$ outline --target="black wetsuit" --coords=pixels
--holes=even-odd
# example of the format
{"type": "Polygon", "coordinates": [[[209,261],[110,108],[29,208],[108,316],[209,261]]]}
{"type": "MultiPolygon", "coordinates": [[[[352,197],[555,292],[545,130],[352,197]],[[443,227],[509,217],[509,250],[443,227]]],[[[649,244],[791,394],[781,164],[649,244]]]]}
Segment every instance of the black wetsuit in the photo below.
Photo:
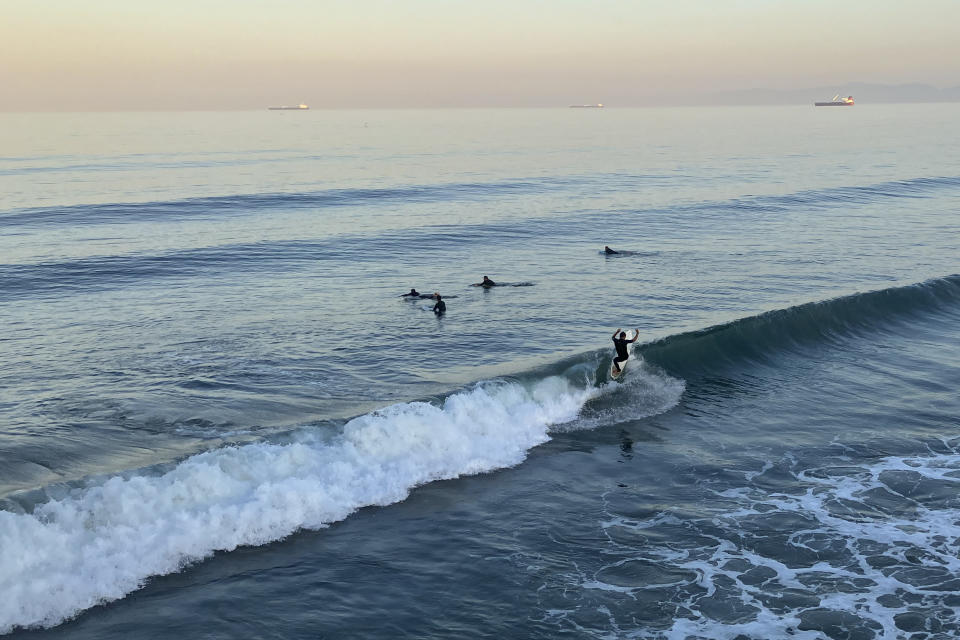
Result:
{"type": "Polygon", "coordinates": [[[619,369],[621,363],[625,361],[629,358],[627,345],[632,342],[624,338],[613,338],[617,354],[617,356],[614,361],[619,369]]]}
{"type": "Polygon", "coordinates": [[[480,283],[480,286],[487,288],[495,286],[497,286],[495,282],[491,280],[488,279],[480,283]]]}
{"type": "Polygon", "coordinates": [[[446,307],[444,300],[438,300],[435,305],[433,309],[434,313],[438,315],[445,313],[446,307]]]}

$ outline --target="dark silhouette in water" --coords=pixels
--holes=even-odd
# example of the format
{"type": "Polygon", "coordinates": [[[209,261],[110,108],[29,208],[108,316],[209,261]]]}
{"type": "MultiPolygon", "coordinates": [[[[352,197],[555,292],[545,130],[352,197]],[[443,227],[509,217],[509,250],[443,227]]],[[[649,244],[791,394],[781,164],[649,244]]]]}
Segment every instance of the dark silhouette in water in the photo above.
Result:
{"type": "MultiPolygon", "coordinates": [[[[401,294],[400,298],[401,297],[406,300],[427,299],[437,299],[439,294],[436,293],[432,294],[421,293],[416,291],[415,289],[411,289],[410,293],[401,294]]],[[[456,294],[451,296],[446,296],[446,298],[457,298],[456,294]]]]}
{"type": "Polygon", "coordinates": [[[603,250],[599,252],[600,254],[610,258],[617,258],[631,256],[650,256],[657,255],[657,251],[649,252],[643,252],[624,250],[612,250],[609,246],[605,246],[603,250]]]}
{"type": "Polygon", "coordinates": [[[485,290],[493,287],[520,287],[533,286],[533,283],[529,282],[520,282],[516,283],[510,282],[495,282],[487,276],[483,276],[483,281],[479,283],[473,283],[469,286],[478,287],[483,287],[485,290]]]}
{"type": "Polygon", "coordinates": [[[613,368],[616,373],[620,373],[620,363],[626,361],[629,357],[627,349],[627,345],[636,341],[639,336],[639,330],[635,330],[635,338],[628,340],[626,338],[626,332],[622,331],[618,328],[612,335],[612,339],[614,343],[617,354],[613,361],[613,368]],[[619,338],[616,336],[619,331],[619,338]]]}
{"type": "Polygon", "coordinates": [[[436,300],[433,310],[436,315],[440,315],[444,314],[446,310],[446,306],[444,301],[439,293],[435,293],[434,296],[436,300]]]}

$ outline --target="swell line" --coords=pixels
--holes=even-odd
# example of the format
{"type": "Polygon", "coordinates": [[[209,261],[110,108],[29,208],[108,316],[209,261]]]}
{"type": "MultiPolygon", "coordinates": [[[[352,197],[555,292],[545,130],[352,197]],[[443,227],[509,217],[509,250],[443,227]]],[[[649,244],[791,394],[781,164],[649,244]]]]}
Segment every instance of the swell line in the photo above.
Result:
{"type": "Polygon", "coordinates": [[[492,182],[470,182],[430,185],[418,185],[384,188],[356,188],[284,193],[256,193],[128,203],[106,203],[15,209],[0,216],[0,223],[14,225],[77,224],[81,225],[141,222],[155,220],[179,220],[205,216],[218,216],[234,214],[247,214],[280,209],[313,209],[390,204],[398,202],[415,203],[478,199],[513,193],[528,193],[561,188],[575,182],[576,178],[540,178],[492,182]]]}
{"type": "Polygon", "coordinates": [[[772,311],[695,331],[672,335],[644,345],[642,351],[644,358],[671,373],[686,378],[702,374],[736,363],[763,363],[771,361],[787,350],[803,351],[811,346],[840,345],[851,337],[877,331],[892,324],[937,314],[960,317],[960,273],[910,285],[854,294],[772,311]]]}
{"type": "MultiPolygon", "coordinates": [[[[400,202],[412,204],[451,201],[468,201],[508,195],[519,195],[568,190],[573,187],[588,188],[596,192],[625,192],[645,188],[678,188],[692,177],[684,175],[621,174],[558,176],[487,182],[471,182],[379,188],[353,188],[284,193],[241,194],[131,203],[106,203],[12,209],[0,215],[0,225],[25,226],[139,223],[150,221],[177,221],[190,218],[249,214],[273,210],[321,210],[338,207],[390,205],[400,202]]],[[[902,198],[924,198],[939,190],[960,188],[960,176],[932,176],[862,185],[816,189],[777,195],[744,196],[727,200],[707,201],[671,207],[671,211],[721,212],[731,210],[766,212],[788,211],[802,207],[824,208],[865,204],[883,199],[902,198]]]]}

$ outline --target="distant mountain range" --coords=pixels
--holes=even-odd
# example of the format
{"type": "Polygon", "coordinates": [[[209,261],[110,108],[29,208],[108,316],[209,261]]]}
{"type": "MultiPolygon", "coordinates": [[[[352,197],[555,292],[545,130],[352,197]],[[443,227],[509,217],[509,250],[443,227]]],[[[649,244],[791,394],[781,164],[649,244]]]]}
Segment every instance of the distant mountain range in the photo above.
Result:
{"type": "Polygon", "coordinates": [[[753,89],[719,92],[701,95],[703,103],[732,105],[761,104],[775,105],[784,104],[811,104],[815,101],[828,100],[838,94],[844,96],[853,95],[857,104],[884,103],[907,103],[960,102],[960,86],[941,89],[930,85],[916,83],[912,84],[890,85],[862,83],[847,83],[833,86],[786,90],[764,89],[753,89]]]}

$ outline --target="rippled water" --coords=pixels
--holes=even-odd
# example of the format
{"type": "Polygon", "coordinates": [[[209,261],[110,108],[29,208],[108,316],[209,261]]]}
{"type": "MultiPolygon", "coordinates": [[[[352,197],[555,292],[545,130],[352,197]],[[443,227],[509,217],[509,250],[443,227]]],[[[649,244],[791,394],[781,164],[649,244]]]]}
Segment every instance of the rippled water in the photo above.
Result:
{"type": "Polygon", "coordinates": [[[958,635],[960,383],[960,280],[955,257],[960,198],[956,105],[859,106],[855,109],[769,108],[0,115],[7,143],[0,164],[0,413],[0,629],[17,637],[283,637],[949,638],[958,635]],[[606,379],[615,327],[640,328],[637,358],[621,384],[606,379]],[[429,301],[400,298],[410,287],[445,295],[448,312],[437,318],[429,301]],[[483,275],[522,287],[471,288],[483,275]]]}

